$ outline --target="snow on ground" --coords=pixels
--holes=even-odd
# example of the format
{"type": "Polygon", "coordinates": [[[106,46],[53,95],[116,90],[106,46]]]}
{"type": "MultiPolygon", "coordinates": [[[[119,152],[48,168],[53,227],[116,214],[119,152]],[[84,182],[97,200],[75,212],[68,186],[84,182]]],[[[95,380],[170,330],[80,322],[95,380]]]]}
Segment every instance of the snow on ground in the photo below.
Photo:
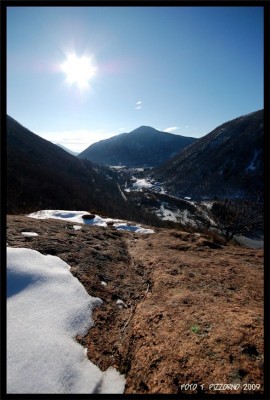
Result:
{"type": "Polygon", "coordinates": [[[81,228],[81,226],[79,225],[73,225],[73,229],[76,230],[80,230],[81,228]]]}
{"type": "Polygon", "coordinates": [[[169,209],[165,208],[164,203],[162,203],[159,210],[155,214],[163,220],[167,220],[175,222],[177,222],[177,219],[178,213],[176,213],[169,209]]]}
{"type": "Polygon", "coordinates": [[[264,238],[253,239],[240,235],[235,235],[234,238],[237,242],[245,246],[246,247],[255,249],[259,249],[264,247],[264,238]]]}
{"type": "Polygon", "coordinates": [[[187,209],[185,210],[181,213],[181,222],[185,225],[197,226],[196,225],[196,224],[193,219],[192,216],[188,210],[187,209]]]}
{"type": "Polygon", "coordinates": [[[166,194],[166,192],[163,186],[160,186],[160,193],[162,194],[166,194]]]}
{"type": "Polygon", "coordinates": [[[192,217],[192,215],[187,209],[183,210],[184,211],[180,210],[173,211],[167,208],[165,208],[166,204],[167,203],[162,203],[160,207],[161,208],[156,211],[156,215],[163,220],[167,220],[175,222],[179,222],[183,224],[184,225],[196,225],[192,217]]]}
{"type": "Polygon", "coordinates": [[[83,214],[84,215],[90,214],[88,212],[84,211],[77,211],[55,210],[42,210],[29,214],[28,216],[33,218],[44,219],[51,218],[63,220],[66,220],[70,222],[85,224],[95,225],[107,227],[107,223],[106,223],[105,219],[97,215],[92,219],[87,220],[82,218],[83,214]]]}
{"type": "Polygon", "coordinates": [[[124,230],[133,231],[131,232],[146,234],[155,233],[154,230],[150,229],[143,228],[139,225],[129,225],[121,223],[117,223],[119,224],[114,224],[114,227],[118,230],[124,230]]]}
{"type": "MultiPolygon", "coordinates": [[[[91,215],[85,211],[76,211],[54,210],[42,210],[29,214],[28,217],[42,219],[52,218],[64,220],[77,223],[95,225],[106,227],[108,223],[113,224],[113,227],[118,230],[127,230],[129,231],[143,234],[154,233],[153,229],[146,229],[141,227],[141,225],[131,225],[123,220],[108,218],[104,218],[100,216],[96,215],[91,219],[84,219],[82,215],[91,215]]],[[[77,227],[73,229],[78,229],[77,227]]]]}
{"type": "Polygon", "coordinates": [[[150,188],[154,185],[146,179],[136,179],[135,183],[133,183],[133,188],[139,189],[144,188],[150,188]]]}
{"type": "Polygon", "coordinates": [[[212,226],[216,226],[216,222],[211,218],[211,213],[209,213],[210,209],[211,210],[213,203],[214,202],[208,201],[203,201],[205,202],[198,203],[194,203],[195,206],[200,213],[202,217],[209,221],[209,222],[212,226]],[[208,211],[208,212],[204,209],[204,206],[208,211]],[[201,207],[202,205],[203,207],[201,207]]]}
{"type": "MultiPolygon", "coordinates": [[[[192,214],[188,209],[182,210],[173,207],[173,211],[170,207],[169,203],[165,202],[161,202],[160,208],[155,210],[156,215],[161,219],[180,223],[184,225],[191,225],[195,227],[197,226],[198,215],[199,216],[209,221],[212,226],[216,225],[214,220],[212,219],[207,211],[211,209],[213,202],[207,201],[202,202],[201,204],[197,202],[191,201],[185,201],[194,206],[197,210],[195,214],[192,214]]],[[[172,197],[174,196],[169,196],[172,197]]]]}
{"type": "Polygon", "coordinates": [[[117,165],[115,166],[109,166],[109,168],[119,170],[127,168],[126,167],[121,165],[117,165]]]}
{"type": "Polygon", "coordinates": [[[119,184],[117,184],[119,190],[121,195],[125,202],[126,200],[127,202],[127,198],[121,189],[119,184]]]}
{"type": "Polygon", "coordinates": [[[28,237],[33,237],[38,236],[38,234],[34,232],[21,232],[22,235],[28,237]]]}
{"type": "Polygon", "coordinates": [[[92,315],[93,308],[100,305],[102,301],[89,295],[81,284],[69,271],[69,266],[57,256],[43,255],[37,251],[24,248],[12,248],[8,247],[7,253],[7,393],[64,393],[123,393],[126,379],[113,368],[103,372],[88,359],[82,346],[75,341],[74,337],[78,334],[84,335],[93,324],[92,315]]]}
{"type": "Polygon", "coordinates": [[[246,172],[257,170],[256,169],[257,163],[256,165],[257,158],[260,153],[260,151],[256,150],[255,151],[253,157],[249,164],[246,168],[246,172]]]}
{"type": "Polygon", "coordinates": [[[207,209],[211,210],[212,206],[213,206],[213,202],[211,201],[205,201],[201,202],[201,205],[205,206],[207,209]]]}

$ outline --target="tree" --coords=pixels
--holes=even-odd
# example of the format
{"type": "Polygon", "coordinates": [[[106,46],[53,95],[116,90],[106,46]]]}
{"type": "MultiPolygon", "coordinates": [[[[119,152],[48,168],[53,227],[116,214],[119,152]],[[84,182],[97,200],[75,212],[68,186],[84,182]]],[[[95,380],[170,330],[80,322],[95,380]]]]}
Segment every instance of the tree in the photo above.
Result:
{"type": "Polygon", "coordinates": [[[238,234],[246,235],[252,233],[257,229],[263,229],[263,208],[262,204],[255,203],[250,201],[240,200],[238,201],[226,200],[224,201],[217,201],[213,203],[211,210],[212,216],[218,228],[222,233],[225,237],[227,241],[232,240],[235,235],[238,234]]]}

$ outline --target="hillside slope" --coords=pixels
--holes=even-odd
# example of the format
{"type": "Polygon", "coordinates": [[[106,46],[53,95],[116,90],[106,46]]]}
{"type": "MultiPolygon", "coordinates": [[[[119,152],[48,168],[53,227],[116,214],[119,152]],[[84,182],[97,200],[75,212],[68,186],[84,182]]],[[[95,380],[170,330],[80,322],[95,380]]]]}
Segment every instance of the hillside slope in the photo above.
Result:
{"type": "Polygon", "coordinates": [[[211,198],[216,197],[240,197],[255,198],[262,197],[263,189],[263,176],[264,172],[263,161],[264,131],[264,111],[262,110],[237,118],[223,124],[185,149],[178,155],[153,171],[156,179],[162,180],[170,193],[183,197],[188,196],[199,199],[206,197],[211,198]]]}
{"type": "Polygon", "coordinates": [[[141,126],[131,132],[120,134],[111,138],[94,143],[81,153],[79,154],[78,158],[86,158],[94,162],[109,165],[124,165],[128,167],[151,167],[159,165],[172,157],[187,146],[197,140],[194,138],[181,136],[159,131],[151,127],[145,126],[141,126]]]}
{"type": "Polygon", "coordinates": [[[72,222],[47,219],[43,220],[20,216],[7,216],[7,241],[9,246],[35,249],[44,254],[57,255],[71,266],[71,271],[84,286],[89,294],[103,299],[103,305],[94,311],[94,325],[85,336],[76,338],[88,351],[88,358],[103,370],[113,366],[126,377],[125,393],[150,394],[156,393],[169,394],[187,394],[206,393],[211,394],[262,393],[264,389],[264,317],[263,250],[248,249],[231,244],[223,245],[199,234],[173,230],[155,229],[155,234],[145,235],[88,225],[81,225],[81,229],[75,230],[72,222]],[[215,390],[213,384],[236,385],[233,389],[229,387],[215,390]],[[38,236],[24,237],[21,232],[35,232],[38,236]],[[188,384],[193,384],[194,391],[188,391],[188,384]]]}
{"type": "Polygon", "coordinates": [[[82,160],[68,153],[59,147],[31,132],[7,115],[7,212],[13,214],[33,211],[41,209],[73,209],[89,211],[93,209],[102,214],[109,214],[116,217],[123,217],[139,221],[145,219],[143,211],[134,210],[124,197],[117,184],[107,177],[106,167],[100,167],[87,160],[82,160]]]}

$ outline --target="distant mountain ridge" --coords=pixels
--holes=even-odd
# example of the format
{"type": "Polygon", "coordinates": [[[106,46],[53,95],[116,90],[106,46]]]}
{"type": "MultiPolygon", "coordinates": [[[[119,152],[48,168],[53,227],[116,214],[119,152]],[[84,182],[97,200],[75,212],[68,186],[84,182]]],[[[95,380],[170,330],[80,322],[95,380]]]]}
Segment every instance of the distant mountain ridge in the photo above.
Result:
{"type": "Polygon", "coordinates": [[[163,181],[169,192],[181,197],[190,196],[194,198],[201,199],[205,197],[217,197],[240,198],[247,197],[249,198],[263,195],[263,182],[264,166],[263,162],[264,128],[264,110],[261,110],[245,115],[223,124],[185,149],[178,155],[153,171],[155,178],[163,181]]]}
{"type": "Polygon", "coordinates": [[[108,165],[123,165],[129,167],[151,167],[158,166],[172,157],[197,140],[196,138],[182,136],[160,131],[148,126],[142,126],[128,133],[123,133],[98,142],[91,145],[77,156],[80,158],[85,158],[97,163],[108,165]]]}
{"type": "Polygon", "coordinates": [[[55,145],[56,145],[63,149],[70,154],[74,155],[72,156],[76,156],[80,153],[79,152],[75,152],[69,149],[63,145],[59,143],[55,143],[55,145]]]}
{"type": "Polygon", "coordinates": [[[95,189],[96,185],[92,182],[95,172],[90,164],[84,167],[79,160],[58,146],[42,138],[28,130],[11,117],[7,115],[7,179],[8,183],[7,190],[7,213],[25,212],[41,208],[49,208],[56,207],[60,209],[70,207],[87,207],[90,202],[87,198],[92,199],[93,206],[97,206],[97,202],[91,195],[90,187],[95,189]]]}
{"type": "Polygon", "coordinates": [[[8,115],[6,120],[7,134],[7,214],[14,214],[26,213],[43,209],[57,209],[94,211],[101,214],[143,221],[147,217],[143,210],[135,210],[127,201],[116,182],[108,178],[108,167],[95,165],[89,161],[80,159],[70,154],[56,145],[42,138],[28,130],[8,115]]]}

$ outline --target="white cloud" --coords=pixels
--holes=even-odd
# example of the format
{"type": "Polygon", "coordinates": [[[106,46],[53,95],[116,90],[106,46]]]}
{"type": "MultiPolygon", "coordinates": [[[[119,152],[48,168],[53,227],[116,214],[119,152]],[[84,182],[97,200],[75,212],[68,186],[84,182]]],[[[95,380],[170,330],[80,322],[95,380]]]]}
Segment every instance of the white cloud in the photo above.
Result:
{"type": "Polygon", "coordinates": [[[164,128],[164,132],[168,132],[169,133],[173,132],[178,129],[179,129],[179,127],[173,126],[174,127],[169,127],[165,129],[164,128]]]}
{"type": "Polygon", "coordinates": [[[86,130],[80,129],[82,130],[62,131],[55,131],[35,132],[36,134],[45,139],[54,143],[60,144],[71,150],[75,152],[81,152],[85,149],[92,144],[101,140],[109,138],[115,135],[115,132],[108,131],[104,129],[90,130],[86,130]]]}
{"type": "Polygon", "coordinates": [[[186,125],[185,128],[189,128],[189,125],[186,125]]]}
{"type": "Polygon", "coordinates": [[[138,101],[137,103],[136,101],[136,110],[138,110],[142,108],[142,101],[138,101]]]}

